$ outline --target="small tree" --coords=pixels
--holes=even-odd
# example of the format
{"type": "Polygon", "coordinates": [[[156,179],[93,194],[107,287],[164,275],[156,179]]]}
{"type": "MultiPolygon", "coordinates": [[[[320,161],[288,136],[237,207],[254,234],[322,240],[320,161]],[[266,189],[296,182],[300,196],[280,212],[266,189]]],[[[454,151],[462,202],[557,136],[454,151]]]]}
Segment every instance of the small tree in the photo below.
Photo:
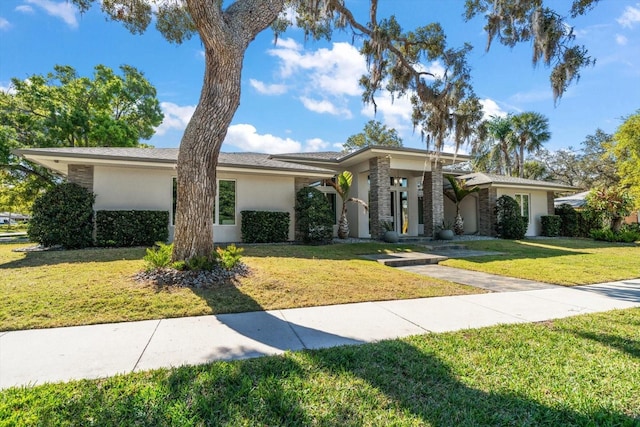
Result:
{"type": "Polygon", "coordinates": [[[331,241],[333,234],[334,215],[331,211],[331,207],[324,194],[318,190],[312,187],[303,187],[296,195],[296,225],[299,237],[303,242],[311,244],[325,244],[331,241]]]}
{"type": "Polygon", "coordinates": [[[604,216],[605,219],[609,224],[608,228],[615,232],[619,231],[622,225],[624,218],[630,214],[634,205],[634,199],[626,188],[618,187],[611,187],[607,188],[601,188],[592,190],[586,197],[588,207],[604,216]]]}
{"type": "Polygon", "coordinates": [[[347,216],[347,203],[352,202],[360,204],[367,210],[369,206],[362,200],[357,198],[349,197],[351,187],[353,178],[352,173],[348,171],[343,171],[333,180],[328,180],[325,182],[333,187],[342,200],[342,205],[341,214],[339,222],[338,235],[339,239],[346,239],[349,234],[349,226],[347,216]]]}
{"type": "Polygon", "coordinates": [[[75,183],[64,183],[51,188],[34,201],[32,215],[27,232],[30,239],[37,242],[46,247],[60,245],[67,249],[77,249],[92,246],[93,242],[93,204],[95,200],[95,194],[75,183]]]}
{"type": "Polygon", "coordinates": [[[398,135],[396,130],[392,128],[390,129],[385,125],[375,120],[370,120],[364,127],[363,132],[350,136],[343,146],[343,151],[348,152],[355,151],[362,148],[370,146],[401,147],[403,146],[402,140],[398,135]]]}
{"type": "Polygon", "coordinates": [[[464,232],[464,221],[460,214],[459,210],[460,204],[464,198],[471,194],[479,191],[479,187],[475,186],[471,188],[467,187],[466,181],[459,181],[454,177],[450,175],[445,175],[451,186],[451,189],[447,189],[444,193],[451,201],[455,203],[456,209],[456,214],[454,226],[454,232],[458,235],[462,235],[464,232]]]}
{"type": "Polygon", "coordinates": [[[497,199],[495,208],[496,222],[496,232],[501,238],[508,239],[521,239],[525,237],[527,228],[527,221],[525,217],[521,215],[520,207],[516,200],[506,195],[503,195],[497,199]]]}

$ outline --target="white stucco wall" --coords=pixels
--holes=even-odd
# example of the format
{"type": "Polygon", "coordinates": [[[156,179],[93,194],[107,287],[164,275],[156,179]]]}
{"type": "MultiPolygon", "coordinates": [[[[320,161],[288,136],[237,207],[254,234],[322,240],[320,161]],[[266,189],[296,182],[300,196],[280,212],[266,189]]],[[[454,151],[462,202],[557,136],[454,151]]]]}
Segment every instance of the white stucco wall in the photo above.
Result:
{"type": "Polygon", "coordinates": [[[515,194],[528,194],[530,198],[530,219],[527,231],[526,236],[539,236],[541,233],[541,216],[548,215],[547,208],[547,192],[542,190],[515,189],[507,188],[497,188],[497,196],[507,195],[515,198],[515,194]]]}
{"type": "MultiPolygon", "coordinates": [[[[172,186],[175,169],[143,169],[99,166],[94,168],[94,192],[97,196],[94,210],[161,210],[172,211],[172,186]]],[[[218,173],[218,179],[236,181],[236,225],[214,225],[214,238],[216,242],[241,242],[241,210],[266,210],[288,212],[290,217],[289,239],[294,240],[295,197],[293,177],[240,173],[218,173]]],[[[170,240],[173,239],[174,226],[169,227],[170,240]]]]}

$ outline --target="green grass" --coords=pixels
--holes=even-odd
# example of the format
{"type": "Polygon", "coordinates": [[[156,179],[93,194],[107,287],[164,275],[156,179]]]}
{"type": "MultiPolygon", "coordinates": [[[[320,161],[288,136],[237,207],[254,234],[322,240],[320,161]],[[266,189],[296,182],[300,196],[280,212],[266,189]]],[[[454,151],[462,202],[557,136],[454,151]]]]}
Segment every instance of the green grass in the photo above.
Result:
{"type": "Polygon", "coordinates": [[[393,250],[412,250],[411,246],[372,244],[346,244],[310,247],[289,245],[247,247],[244,260],[253,273],[235,285],[224,285],[212,290],[154,286],[135,282],[131,277],[143,268],[144,249],[96,249],[26,253],[15,253],[10,250],[26,244],[0,244],[0,330],[9,330],[64,326],[251,311],[369,301],[479,293],[477,289],[388,268],[375,262],[359,259],[359,254],[393,250]]]}
{"type": "Polygon", "coordinates": [[[601,242],[584,239],[529,239],[521,241],[492,240],[464,242],[471,249],[503,252],[501,254],[463,259],[451,259],[440,264],[453,267],[568,286],[601,283],[636,278],[640,278],[640,246],[601,242]]]}
{"type": "Polygon", "coordinates": [[[367,345],[291,353],[280,356],[137,373],[109,378],[11,389],[0,392],[0,425],[90,425],[111,426],[238,425],[456,426],[479,425],[546,426],[634,426],[640,425],[640,309],[629,309],[535,324],[513,325],[422,336],[367,345]]]}

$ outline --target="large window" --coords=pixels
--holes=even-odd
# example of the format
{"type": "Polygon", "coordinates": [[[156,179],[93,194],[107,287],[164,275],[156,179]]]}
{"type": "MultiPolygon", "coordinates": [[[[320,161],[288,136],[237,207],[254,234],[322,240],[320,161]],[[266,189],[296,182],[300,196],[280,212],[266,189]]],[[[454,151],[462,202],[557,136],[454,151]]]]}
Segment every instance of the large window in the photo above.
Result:
{"type": "MultiPolygon", "coordinates": [[[[218,180],[218,189],[216,201],[214,208],[214,213],[213,217],[216,224],[223,225],[236,225],[236,182],[232,180],[218,180]]],[[[175,225],[177,198],[177,179],[175,176],[172,181],[172,224],[175,225]]]]}
{"type": "Polygon", "coordinates": [[[520,207],[521,215],[525,217],[528,224],[530,221],[530,199],[529,194],[516,194],[515,199],[518,203],[520,207]]]}

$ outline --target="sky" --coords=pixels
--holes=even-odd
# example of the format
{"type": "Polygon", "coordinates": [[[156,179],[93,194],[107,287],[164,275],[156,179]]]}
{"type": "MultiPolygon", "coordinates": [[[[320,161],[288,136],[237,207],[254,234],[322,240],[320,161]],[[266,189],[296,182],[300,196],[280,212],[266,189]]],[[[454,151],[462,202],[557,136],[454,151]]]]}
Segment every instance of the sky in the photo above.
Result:
{"type": "MultiPolygon", "coordinates": [[[[640,110],[640,0],[603,0],[585,16],[569,20],[579,44],[585,45],[597,64],[582,71],[579,82],[571,86],[558,103],[554,102],[548,78],[550,70],[540,65],[533,68],[531,46],[526,44],[511,49],[495,43],[486,51],[487,37],[480,18],[464,22],[464,0],[389,0],[380,2],[378,17],[394,14],[402,27],[408,30],[433,22],[440,22],[446,32],[448,46],[461,47],[466,41],[475,47],[469,55],[473,86],[484,107],[486,117],[528,111],[538,112],[548,117],[552,136],[545,148],[552,150],[580,147],[582,141],[598,129],[613,134],[625,117],[640,110]]],[[[425,148],[425,143],[412,128],[409,101],[403,98],[393,100],[382,92],[377,99],[377,112],[362,103],[358,79],[366,70],[366,63],[350,33],[336,32],[331,41],[305,41],[301,30],[293,28],[276,40],[270,30],[263,31],[248,48],[244,61],[240,105],[229,128],[222,150],[228,152],[286,153],[340,150],[349,136],[361,132],[367,121],[375,119],[398,131],[406,147],[425,148]]],[[[132,35],[120,23],[111,21],[96,6],[83,15],[67,0],[1,0],[0,5],[0,90],[10,90],[11,78],[25,79],[35,74],[47,74],[56,65],[71,65],[80,75],[91,76],[96,65],[103,64],[116,70],[123,64],[137,67],[155,87],[165,118],[148,143],[157,147],[179,147],[181,136],[198,102],[204,71],[203,47],[197,36],[181,45],[168,43],[152,26],[142,35],[132,35]]],[[[354,0],[345,2],[360,16],[367,11],[368,0],[354,0]]],[[[555,0],[549,2],[559,13],[568,14],[569,0],[555,0]]],[[[426,68],[437,70],[439,63],[425,64],[426,68]]]]}

